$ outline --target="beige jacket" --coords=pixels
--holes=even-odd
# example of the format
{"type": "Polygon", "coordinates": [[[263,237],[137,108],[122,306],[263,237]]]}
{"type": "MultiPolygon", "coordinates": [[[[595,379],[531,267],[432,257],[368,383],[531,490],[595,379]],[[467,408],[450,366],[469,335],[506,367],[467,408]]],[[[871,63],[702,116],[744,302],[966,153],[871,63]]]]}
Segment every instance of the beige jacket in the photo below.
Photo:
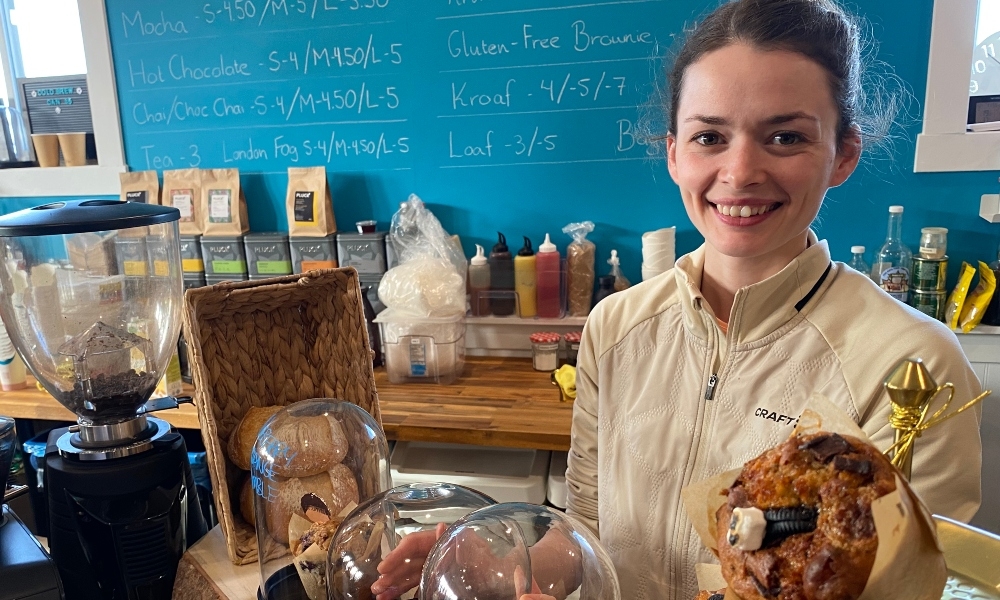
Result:
{"type": "MultiPolygon", "coordinates": [[[[620,578],[623,598],[689,600],[696,595],[695,563],[715,561],[700,543],[683,510],[680,494],[683,486],[737,467],[788,437],[810,393],[821,392],[855,419],[879,448],[886,449],[894,438],[888,422],[889,403],[881,385],[889,370],[906,357],[921,357],[939,383],[954,382],[957,403],[980,393],[980,386],[954,335],[940,323],[892,299],[865,276],[831,260],[827,245],[811,236],[812,245],[774,277],[738,291],[725,335],[720,329],[699,290],[704,261],[704,248],[682,257],[672,271],[607,298],[595,308],[585,328],[578,359],[577,391],[567,476],[569,512],[592,526],[610,553],[620,578]]],[[[916,443],[912,477],[914,486],[932,512],[968,521],[980,504],[981,448],[978,411],[969,411],[924,434],[916,443]]]]}

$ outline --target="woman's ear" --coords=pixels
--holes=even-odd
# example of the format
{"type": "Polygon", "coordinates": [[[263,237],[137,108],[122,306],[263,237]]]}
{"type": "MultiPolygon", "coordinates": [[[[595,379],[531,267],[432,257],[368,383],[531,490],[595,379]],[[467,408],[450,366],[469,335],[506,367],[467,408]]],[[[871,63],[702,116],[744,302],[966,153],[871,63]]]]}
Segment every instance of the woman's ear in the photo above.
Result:
{"type": "Polygon", "coordinates": [[[676,151],[677,143],[676,136],[672,133],[668,133],[665,139],[665,143],[667,154],[667,165],[669,173],[676,185],[677,181],[677,176],[676,171],[677,167],[676,162],[676,151]]]}
{"type": "Polygon", "coordinates": [[[829,187],[836,187],[844,183],[853,173],[857,167],[863,150],[862,138],[860,129],[857,125],[853,125],[840,143],[835,161],[835,165],[830,178],[829,187]]]}

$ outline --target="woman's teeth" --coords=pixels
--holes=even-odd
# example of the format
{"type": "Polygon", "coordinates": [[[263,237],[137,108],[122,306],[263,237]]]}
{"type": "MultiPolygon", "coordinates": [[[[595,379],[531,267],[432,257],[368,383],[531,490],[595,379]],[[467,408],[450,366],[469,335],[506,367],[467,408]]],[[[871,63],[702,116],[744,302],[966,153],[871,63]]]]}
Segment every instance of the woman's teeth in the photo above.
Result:
{"type": "Polygon", "coordinates": [[[748,206],[730,205],[726,205],[716,204],[716,208],[720,214],[735,217],[741,217],[746,218],[772,211],[775,205],[748,206]]]}

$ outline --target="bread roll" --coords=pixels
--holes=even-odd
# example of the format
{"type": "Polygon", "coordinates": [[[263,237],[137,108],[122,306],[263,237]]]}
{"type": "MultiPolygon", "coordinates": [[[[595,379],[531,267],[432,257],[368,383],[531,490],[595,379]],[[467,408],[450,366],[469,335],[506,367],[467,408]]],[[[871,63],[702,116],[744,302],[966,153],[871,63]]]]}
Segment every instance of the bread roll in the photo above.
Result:
{"type": "Polygon", "coordinates": [[[252,526],[256,528],[254,501],[254,494],[251,483],[251,476],[247,473],[241,488],[239,503],[240,513],[244,520],[252,526]]]}
{"type": "Polygon", "coordinates": [[[359,503],[358,484],[349,468],[342,464],[338,464],[326,472],[302,478],[279,479],[277,483],[278,491],[276,499],[268,504],[266,515],[268,529],[275,540],[283,544],[288,544],[288,524],[294,514],[307,518],[302,508],[302,498],[308,493],[314,494],[326,504],[330,516],[338,515],[349,503],[359,503]]]}
{"type": "Polygon", "coordinates": [[[300,478],[323,473],[342,462],[348,451],[348,442],[339,421],[331,416],[317,415],[317,416],[289,419],[276,427],[272,433],[274,438],[287,446],[287,460],[274,460],[273,470],[276,475],[287,478],[300,478]]]}
{"type": "Polygon", "coordinates": [[[250,471],[250,457],[259,432],[268,419],[284,407],[278,406],[270,406],[268,407],[251,407],[237,426],[230,434],[227,446],[227,453],[231,461],[239,468],[246,471],[250,471]]]}

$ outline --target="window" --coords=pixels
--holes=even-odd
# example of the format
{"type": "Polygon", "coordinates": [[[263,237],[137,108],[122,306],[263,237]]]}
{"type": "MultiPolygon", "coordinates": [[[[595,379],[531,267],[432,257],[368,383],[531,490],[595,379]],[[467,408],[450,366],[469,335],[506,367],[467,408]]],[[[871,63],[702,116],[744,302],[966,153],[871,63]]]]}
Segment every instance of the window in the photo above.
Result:
{"type": "Polygon", "coordinates": [[[82,75],[86,77],[98,164],[78,167],[0,169],[0,196],[117,195],[119,188],[118,174],[125,170],[116,93],[103,0],[0,0],[0,66],[4,74],[0,81],[0,99],[8,113],[12,140],[16,142],[18,125],[23,125],[23,142],[30,145],[17,79],[82,75]]]}
{"type": "Polygon", "coordinates": [[[976,104],[992,95],[1000,96],[1000,42],[1000,0],[936,0],[934,4],[923,128],[917,139],[915,166],[916,172],[1000,170],[1000,131],[991,131],[988,125],[969,132],[970,113],[974,121],[1000,121],[1000,101],[992,106],[976,104]]]}

